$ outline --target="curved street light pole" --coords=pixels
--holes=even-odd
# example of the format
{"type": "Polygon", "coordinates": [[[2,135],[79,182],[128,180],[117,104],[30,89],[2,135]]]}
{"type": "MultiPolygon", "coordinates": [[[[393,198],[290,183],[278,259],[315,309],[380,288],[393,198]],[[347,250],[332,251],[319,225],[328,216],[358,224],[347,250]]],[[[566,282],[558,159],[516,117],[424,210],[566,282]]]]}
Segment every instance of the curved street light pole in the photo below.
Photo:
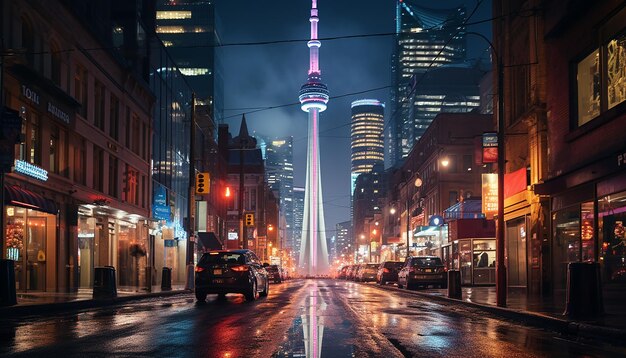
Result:
{"type": "Polygon", "coordinates": [[[495,57],[497,62],[497,98],[498,96],[497,123],[498,155],[498,169],[497,173],[498,177],[498,207],[496,225],[496,297],[497,305],[501,307],[506,307],[507,293],[506,287],[507,283],[506,267],[504,263],[505,238],[504,223],[504,185],[505,163],[505,144],[504,121],[504,109],[503,84],[504,74],[503,61],[493,44],[488,38],[481,34],[476,32],[466,32],[467,36],[471,34],[479,37],[487,42],[495,57]]]}

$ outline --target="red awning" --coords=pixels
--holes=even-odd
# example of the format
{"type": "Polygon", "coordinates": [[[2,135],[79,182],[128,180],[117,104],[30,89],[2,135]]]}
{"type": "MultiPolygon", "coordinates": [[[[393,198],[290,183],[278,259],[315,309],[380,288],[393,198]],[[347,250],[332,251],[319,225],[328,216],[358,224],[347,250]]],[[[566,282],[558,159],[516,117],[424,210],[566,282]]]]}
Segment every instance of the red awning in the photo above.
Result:
{"type": "Polygon", "coordinates": [[[40,195],[15,185],[5,185],[4,188],[5,204],[9,205],[13,205],[49,213],[52,214],[58,214],[58,208],[55,202],[40,195]]]}

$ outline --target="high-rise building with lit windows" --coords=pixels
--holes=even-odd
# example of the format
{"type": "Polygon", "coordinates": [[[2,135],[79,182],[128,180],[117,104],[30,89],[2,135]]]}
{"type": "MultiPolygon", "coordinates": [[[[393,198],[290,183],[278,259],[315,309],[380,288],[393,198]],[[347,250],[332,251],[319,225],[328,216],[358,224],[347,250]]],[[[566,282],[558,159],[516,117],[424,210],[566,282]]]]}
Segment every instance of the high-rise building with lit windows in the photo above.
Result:
{"type": "Polygon", "coordinates": [[[294,206],[293,183],[293,136],[279,138],[269,139],[265,140],[265,173],[268,184],[272,190],[278,193],[281,214],[285,216],[285,224],[284,243],[285,248],[294,249],[294,206]]]}
{"type": "Polygon", "coordinates": [[[187,81],[195,92],[198,103],[209,106],[213,118],[217,123],[221,123],[223,118],[223,80],[220,59],[216,54],[216,46],[220,44],[219,30],[220,26],[220,19],[215,12],[215,0],[157,0],[156,23],[156,33],[165,46],[187,81]]]}
{"type": "MultiPolygon", "coordinates": [[[[445,9],[436,9],[424,7],[418,0],[396,0],[396,34],[392,62],[392,85],[390,97],[391,103],[389,114],[390,123],[387,133],[388,148],[386,158],[388,167],[398,164],[407,156],[416,140],[424,133],[436,115],[441,112],[468,112],[479,106],[478,84],[468,83],[468,78],[458,77],[460,71],[462,76],[472,68],[466,64],[466,33],[464,24],[467,14],[464,6],[445,9]],[[455,80],[463,79],[463,86],[455,86],[455,80]],[[426,76],[436,70],[438,74],[433,79],[426,76]],[[452,73],[448,73],[447,68],[460,68],[465,70],[452,69],[452,73]]],[[[469,74],[472,80],[476,76],[469,74]]]]}
{"type": "Polygon", "coordinates": [[[352,102],[351,107],[352,114],[351,127],[351,194],[353,194],[355,186],[356,178],[362,173],[369,173],[376,164],[380,163],[384,163],[384,114],[385,107],[383,103],[374,99],[363,99],[352,102]]]}

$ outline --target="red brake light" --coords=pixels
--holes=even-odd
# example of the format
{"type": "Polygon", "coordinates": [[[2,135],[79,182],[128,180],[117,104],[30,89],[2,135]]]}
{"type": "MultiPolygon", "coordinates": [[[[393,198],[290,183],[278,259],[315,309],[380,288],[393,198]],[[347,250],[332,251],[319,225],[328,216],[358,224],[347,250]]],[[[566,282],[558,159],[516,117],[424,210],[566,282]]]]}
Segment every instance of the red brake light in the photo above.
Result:
{"type": "Polygon", "coordinates": [[[384,273],[388,273],[391,271],[387,268],[384,268],[383,271],[384,273]]]}
{"type": "Polygon", "coordinates": [[[238,272],[244,272],[249,270],[249,267],[246,265],[242,265],[240,266],[234,266],[230,268],[232,270],[238,272]]]}
{"type": "Polygon", "coordinates": [[[196,266],[195,268],[195,272],[201,272],[205,270],[205,269],[199,266],[196,266]]]}

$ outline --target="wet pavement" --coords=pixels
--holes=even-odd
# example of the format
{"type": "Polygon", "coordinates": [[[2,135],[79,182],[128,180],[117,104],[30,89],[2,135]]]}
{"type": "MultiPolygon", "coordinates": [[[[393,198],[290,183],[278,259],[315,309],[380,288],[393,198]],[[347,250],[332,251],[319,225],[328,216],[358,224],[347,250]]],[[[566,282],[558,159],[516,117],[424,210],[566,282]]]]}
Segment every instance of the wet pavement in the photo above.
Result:
{"type": "Polygon", "coordinates": [[[246,303],[241,295],[230,295],[221,300],[211,294],[205,303],[197,303],[191,294],[141,300],[128,304],[43,317],[0,319],[0,355],[25,356],[101,357],[109,356],[158,357],[446,357],[609,357],[626,356],[626,349],[593,342],[581,341],[549,331],[510,323],[471,309],[447,305],[402,292],[381,289],[375,286],[335,280],[295,280],[271,286],[269,297],[246,303]]]}

